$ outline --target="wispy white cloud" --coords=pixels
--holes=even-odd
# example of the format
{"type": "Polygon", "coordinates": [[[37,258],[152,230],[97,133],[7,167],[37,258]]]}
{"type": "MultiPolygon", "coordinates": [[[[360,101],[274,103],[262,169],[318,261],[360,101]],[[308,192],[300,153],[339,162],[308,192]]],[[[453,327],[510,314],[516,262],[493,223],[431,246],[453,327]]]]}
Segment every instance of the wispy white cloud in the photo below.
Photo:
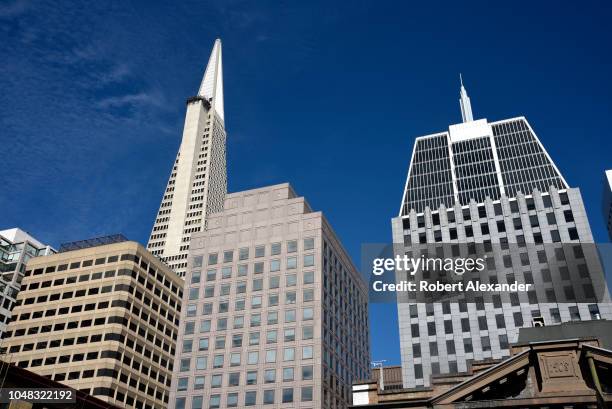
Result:
{"type": "Polygon", "coordinates": [[[129,106],[139,106],[148,105],[158,107],[164,106],[164,100],[162,94],[157,91],[153,91],[149,92],[141,92],[103,98],[96,104],[102,108],[122,107],[129,106]]]}

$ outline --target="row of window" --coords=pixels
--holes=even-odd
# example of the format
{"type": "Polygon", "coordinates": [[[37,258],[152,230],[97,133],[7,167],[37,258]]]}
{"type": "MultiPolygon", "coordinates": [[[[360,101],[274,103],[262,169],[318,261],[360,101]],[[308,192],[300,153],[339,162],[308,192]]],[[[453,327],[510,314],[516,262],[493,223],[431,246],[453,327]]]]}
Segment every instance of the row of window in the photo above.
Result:
{"type": "MultiPolygon", "coordinates": [[[[218,285],[212,284],[204,287],[203,298],[211,298],[217,296],[228,296],[231,294],[232,284],[235,288],[235,294],[243,294],[247,292],[247,281],[241,281],[233,283],[227,283],[218,285]],[[219,293],[215,293],[218,287],[219,293]]],[[[251,281],[250,291],[254,292],[264,290],[264,278],[256,278],[251,281]]],[[[198,300],[201,296],[200,292],[201,288],[197,286],[195,287],[190,287],[188,291],[188,300],[198,300]]],[[[285,287],[293,287],[298,285],[298,276],[294,274],[285,275],[285,287]]],[[[267,278],[268,284],[267,289],[278,289],[280,286],[280,276],[272,276],[267,278]]],[[[303,273],[302,280],[302,284],[305,285],[313,284],[316,278],[313,271],[303,273]]]]}
{"type": "MultiPolygon", "coordinates": [[[[162,335],[165,334],[174,340],[176,339],[176,327],[160,321],[153,315],[149,315],[143,310],[140,318],[146,322],[148,317],[148,324],[138,322],[133,318],[129,324],[129,328],[143,338],[150,342],[167,351],[171,350],[170,343],[166,341],[162,335]]],[[[62,331],[65,329],[81,328],[93,325],[103,325],[106,318],[102,317],[96,318],[85,318],[80,321],[73,321],[66,323],[56,323],[53,327],[49,324],[38,326],[31,326],[27,328],[20,328],[7,332],[7,336],[21,337],[25,335],[29,335],[54,331],[62,331]]],[[[129,311],[131,307],[136,319],[140,308],[131,305],[129,301],[115,299],[110,304],[111,308],[123,308],[129,311]]],[[[82,311],[93,311],[96,306],[96,302],[83,305],[73,305],[70,309],[70,313],[78,313],[82,311]]],[[[62,307],[58,309],[49,309],[45,311],[45,317],[55,316],[57,310],[58,315],[68,314],[69,307],[62,307]]],[[[44,311],[36,311],[32,313],[32,318],[41,318],[44,311]]],[[[98,303],[98,308],[106,308],[109,306],[108,301],[103,301],[98,303]]],[[[31,313],[26,313],[19,315],[19,320],[29,319],[31,313]]],[[[127,318],[123,318],[122,324],[127,327],[127,318]]]]}
{"type": "Polygon", "coordinates": [[[92,260],[76,261],[55,266],[47,266],[43,272],[43,268],[39,268],[32,270],[28,270],[25,272],[25,276],[46,274],[57,272],[62,272],[68,270],[90,267],[113,263],[120,261],[130,261],[138,265],[152,277],[154,277],[159,283],[164,285],[169,290],[180,298],[182,297],[182,290],[164,276],[163,272],[157,270],[151,265],[146,262],[146,259],[137,255],[129,254],[124,254],[120,255],[115,255],[107,257],[103,257],[92,260]]]}
{"type": "MultiPolygon", "coordinates": [[[[309,360],[314,358],[314,347],[310,344],[297,349],[298,354],[296,357],[296,347],[286,347],[282,348],[282,354],[279,355],[277,349],[269,349],[260,355],[260,351],[249,351],[245,354],[246,358],[243,363],[243,356],[241,352],[231,352],[229,355],[229,363],[226,359],[225,354],[217,354],[213,356],[212,363],[212,368],[217,369],[222,368],[227,365],[230,367],[240,366],[246,363],[246,365],[257,365],[261,362],[266,364],[279,362],[291,362],[297,359],[302,360],[309,360]]],[[[208,356],[199,356],[194,358],[190,357],[184,357],[180,359],[180,364],[179,368],[180,372],[185,372],[206,370],[208,366],[208,356]]],[[[213,388],[221,385],[212,384],[213,388]]],[[[221,377],[221,374],[215,376],[221,377]]]]}
{"type": "MultiPolygon", "coordinates": [[[[170,297],[152,282],[135,270],[125,269],[109,270],[109,271],[83,275],[57,279],[53,281],[49,280],[40,282],[32,282],[28,284],[24,283],[22,286],[22,291],[26,289],[30,291],[53,286],[61,286],[63,291],[65,285],[85,282],[91,280],[105,279],[119,277],[130,277],[136,280],[151,293],[158,297],[162,301],[163,305],[168,305],[177,311],[180,311],[180,300],[170,297]]],[[[27,305],[31,304],[70,298],[88,295],[96,295],[102,293],[110,293],[113,289],[112,284],[100,287],[90,287],[73,291],[66,291],[60,294],[56,292],[51,294],[45,293],[37,297],[29,297],[18,301],[19,305],[23,304],[27,305]]],[[[137,298],[144,301],[146,305],[153,304],[157,310],[158,304],[151,300],[149,296],[131,286],[127,287],[125,283],[120,285],[115,285],[115,288],[120,288],[120,291],[124,291],[128,288],[137,298]]],[[[167,312],[169,319],[173,322],[174,316],[171,312],[167,312]]],[[[166,310],[162,307],[159,314],[166,315],[166,310]]]]}
{"type": "MultiPolygon", "coordinates": [[[[301,321],[309,321],[314,319],[314,307],[306,307],[302,308],[301,321]]],[[[200,320],[199,331],[201,333],[209,333],[212,329],[212,322],[209,318],[208,319],[200,320]]],[[[284,323],[292,323],[296,322],[296,309],[291,309],[289,310],[284,310],[284,323]]],[[[272,325],[279,324],[278,315],[279,311],[267,311],[267,324],[272,325]]],[[[191,335],[195,333],[196,323],[195,321],[186,321],[184,329],[184,335],[191,335]]],[[[228,327],[228,318],[218,318],[216,331],[225,331],[228,327]]],[[[253,314],[251,317],[251,326],[259,326],[261,323],[261,318],[260,314],[253,314]]],[[[234,317],[234,325],[238,324],[238,328],[244,324],[243,317],[234,317]]],[[[260,307],[251,307],[255,309],[260,307]]]]}
{"type": "MultiPolygon", "coordinates": [[[[67,330],[115,324],[119,324],[125,327],[129,327],[131,331],[152,344],[172,355],[175,349],[171,344],[166,342],[153,331],[145,325],[139,325],[133,321],[128,323],[128,318],[120,316],[112,316],[108,317],[87,318],[80,321],[60,322],[53,325],[49,324],[40,326],[34,326],[27,328],[27,333],[25,328],[15,330],[14,338],[27,335],[31,335],[42,334],[52,332],[63,332],[67,330]]],[[[67,346],[74,344],[74,338],[66,337],[60,345],[60,340],[50,341],[46,347],[47,341],[43,347],[36,347],[40,349],[58,347],[62,345],[67,346]]],[[[82,336],[77,338],[77,344],[87,343],[87,336],[82,336]]],[[[113,300],[113,306],[119,306],[126,302],[121,300],[113,300]]],[[[12,350],[20,346],[14,344],[10,349],[12,350]]],[[[26,346],[31,344],[24,344],[24,352],[26,346]]]]}
{"type": "MultiPolygon", "coordinates": [[[[544,244],[544,238],[541,232],[537,231],[533,231],[531,234],[533,243],[538,244],[544,244]]],[[[562,242],[559,230],[550,230],[550,242],[555,243],[560,243],[562,242]]],[[[426,231],[416,234],[417,240],[415,244],[429,244],[429,243],[426,231]]],[[[569,236],[569,240],[579,240],[579,235],[576,227],[569,227],[567,230],[567,235],[569,236]]],[[[475,237],[473,228],[470,224],[466,226],[463,226],[463,231],[466,238],[471,238],[475,237]]],[[[439,243],[443,241],[442,230],[433,230],[433,241],[439,243]]],[[[450,240],[458,240],[458,233],[457,228],[452,228],[448,229],[450,240]]],[[[524,234],[513,237],[520,246],[525,247],[526,242],[524,234]]],[[[404,244],[407,246],[413,244],[412,236],[409,234],[404,236],[404,244]]],[[[481,234],[484,236],[491,234],[487,224],[481,226],[481,234]]],[[[498,233],[505,233],[505,225],[502,229],[498,223],[498,233]]]]}
{"type": "MultiPolygon", "coordinates": [[[[297,304],[297,291],[286,291],[284,298],[284,304],[289,305],[297,304]]],[[[275,307],[279,305],[280,301],[280,297],[278,293],[273,293],[268,295],[267,307],[275,307]]],[[[217,308],[217,313],[226,313],[230,311],[230,300],[219,300],[217,308]]],[[[314,301],[314,289],[311,288],[302,290],[302,302],[309,302],[314,301]]],[[[186,317],[195,317],[197,314],[197,304],[193,303],[187,304],[186,317]]],[[[201,315],[211,315],[213,312],[213,303],[208,302],[203,304],[202,303],[201,315]]],[[[245,299],[238,299],[234,301],[235,311],[242,311],[245,307],[245,299]]],[[[227,295],[222,292],[222,295],[227,295]]]]}
{"type": "MultiPolygon", "coordinates": [[[[557,220],[554,212],[548,212],[546,215],[547,225],[552,226],[557,225],[557,220]]],[[[530,226],[533,228],[541,226],[540,225],[539,219],[537,214],[533,214],[528,217],[530,226]]],[[[514,230],[524,230],[520,216],[517,216],[512,219],[514,230]]],[[[495,224],[497,228],[497,233],[502,233],[506,232],[506,227],[505,220],[497,220],[495,224]]],[[[563,212],[564,218],[566,223],[574,222],[574,217],[571,210],[564,210],[563,212]]],[[[482,234],[490,234],[490,222],[486,220],[480,224],[482,234]]],[[[434,227],[440,226],[439,214],[432,214],[432,222],[434,227]]],[[[417,229],[424,229],[424,223],[423,216],[421,215],[417,217],[418,222],[417,229]]],[[[404,230],[410,230],[410,218],[406,218],[402,220],[404,230]]],[[[477,225],[476,224],[468,225],[464,227],[467,229],[477,225]]],[[[485,209],[483,207],[479,209],[485,209]]]]}
{"type": "MultiPolygon", "coordinates": [[[[284,269],[289,270],[294,270],[298,268],[298,256],[290,256],[286,258],[284,269]]],[[[268,271],[272,273],[281,271],[281,259],[273,259],[268,261],[268,271]]],[[[302,264],[303,268],[313,267],[315,263],[315,254],[308,254],[303,255],[302,264]]],[[[249,271],[249,264],[238,264],[237,269],[237,276],[242,277],[247,276],[249,271]]],[[[232,277],[233,272],[232,266],[225,266],[220,269],[222,279],[227,279],[232,277]]],[[[255,262],[253,265],[253,270],[254,274],[260,274],[264,273],[264,262],[255,262]]],[[[217,279],[217,269],[208,269],[206,273],[206,281],[213,281],[217,279]]],[[[191,283],[199,283],[201,280],[201,273],[199,270],[195,270],[192,274],[191,283]]],[[[193,268],[199,268],[200,266],[193,268]]]]}
{"type": "MultiPolygon", "coordinates": [[[[296,368],[292,367],[283,367],[281,370],[282,375],[278,382],[292,382],[296,380],[300,380],[304,381],[313,380],[313,365],[307,365],[299,367],[296,375],[296,368]]],[[[229,387],[235,387],[245,385],[249,386],[258,384],[258,370],[249,370],[244,374],[240,372],[231,372],[227,374],[225,386],[229,387]]],[[[192,377],[179,377],[177,383],[177,392],[183,392],[188,390],[190,379],[192,390],[197,390],[204,389],[206,378],[203,374],[192,377]]],[[[273,384],[277,382],[277,368],[263,369],[263,379],[261,382],[265,384],[273,384]]],[[[218,388],[223,386],[223,374],[214,374],[211,378],[211,388],[218,388]]]]}
{"type": "MultiPolygon", "coordinates": [[[[92,351],[85,353],[77,353],[54,356],[47,356],[44,358],[38,358],[30,360],[22,360],[18,361],[17,366],[24,368],[31,368],[43,366],[56,366],[59,364],[64,364],[103,359],[114,359],[124,365],[142,373],[144,377],[138,377],[139,379],[156,380],[160,383],[169,387],[171,380],[172,363],[154,354],[152,355],[149,350],[147,358],[159,359],[159,364],[163,367],[167,367],[169,373],[159,372],[154,367],[150,367],[143,361],[131,356],[126,352],[122,353],[114,350],[104,350],[102,351],[92,351]]],[[[117,333],[108,333],[104,334],[92,334],[87,344],[105,341],[110,341],[125,342],[125,336],[117,333]]],[[[134,346],[133,340],[131,347],[133,350],[140,349],[139,353],[144,354],[142,345],[137,344],[134,346]]],[[[36,349],[46,349],[43,344],[47,344],[46,341],[36,344],[36,349]]],[[[86,336],[77,338],[77,344],[81,344],[80,338],[88,339],[86,336]]],[[[75,345],[73,342],[63,345],[75,345]]],[[[60,340],[53,340],[49,343],[52,343],[60,340]]],[[[22,352],[26,351],[25,346],[22,352]]],[[[128,341],[126,345],[130,346],[128,341]]]]}
{"type": "MultiPolygon", "coordinates": [[[[296,328],[282,328],[283,335],[282,339],[285,343],[296,341],[296,328]]],[[[231,341],[230,348],[241,348],[243,345],[244,334],[240,333],[227,336],[231,341]]],[[[313,339],[315,327],[308,325],[301,327],[301,340],[308,340],[313,339]]],[[[273,344],[278,342],[279,329],[266,330],[266,344],[273,344]]],[[[194,351],[194,339],[183,339],[182,353],[190,353],[194,351]]],[[[214,341],[214,348],[223,350],[226,346],[226,335],[217,335],[214,341]]],[[[248,339],[248,346],[260,345],[260,332],[250,332],[248,339]]],[[[208,351],[210,346],[209,338],[206,337],[198,339],[197,348],[198,351],[208,351]]]]}
{"type": "MultiPolygon", "coordinates": [[[[477,218],[472,218],[472,207],[468,207],[462,208],[461,212],[462,220],[465,222],[470,220],[474,221],[488,217],[491,218],[504,215],[502,204],[498,202],[493,204],[493,213],[490,213],[488,209],[484,204],[477,206],[477,218]]],[[[416,227],[425,227],[426,216],[430,223],[434,226],[440,225],[440,212],[434,210],[431,214],[431,220],[426,214],[418,214],[416,227]]],[[[526,197],[523,211],[533,211],[537,209],[534,197],[526,197]]],[[[548,193],[541,196],[543,209],[553,208],[552,198],[548,193]]],[[[514,214],[518,214],[520,210],[519,200],[509,200],[510,213],[514,214]]],[[[446,213],[447,222],[452,223],[456,221],[456,212],[454,208],[447,208],[446,213]]],[[[570,204],[569,197],[567,192],[560,192],[559,197],[561,205],[565,206],[570,204]]],[[[410,217],[403,218],[405,229],[410,229],[410,217]]]]}
{"type": "MultiPolygon", "coordinates": [[[[214,265],[219,263],[220,261],[224,263],[230,263],[234,261],[234,250],[226,250],[221,253],[222,260],[219,259],[219,253],[209,253],[207,257],[207,265],[214,265]]],[[[298,251],[298,240],[290,240],[285,243],[286,247],[286,253],[294,253],[298,251]]],[[[257,258],[266,256],[266,249],[267,245],[260,245],[254,247],[254,257],[257,258]]],[[[243,248],[238,249],[238,260],[245,260],[249,259],[250,250],[247,246],[243,248]]],[[[281,242],[270,244],[270,255],[281,255],[281,242]]],[[[306,251],[314,249],[314,238],[305,238],[303,241],[303,250],[306,251]]],[[[203,262],[203,256],[199,255],[192,258],[192,267],[194,268],[201,267],[203,262]]]]}
{"type": "MultiPolygon", "coordinates": [[[[137,299],[143,299],[143,305],[142,310],[135,304],[131,305],[131,311],[135,317],[139,317],[157,327],[161,331],[165,330],[166,335],[175,339],[176,337],[173,324],[178,325],[179,319],[159,305],[140,293],[137,289],[135,293],[137,299]],[[164,324],[156,318],[165,318],[168,322],[164,324]]],[[[83,311],[93,311],[97,309],[104,309],[109,308],[109,301],[99,301],[82,305],[80,304],[56,308],[50,308],[43,310],[28,312],[13,316],[13,321],[23,321],[31,319],[61,315],[79,313],[83,311]]],[[[49,301],[53,301],[59,299],[70,299],[73,294],[76,297],[84,296],[86,290],[80,290],[76,292],[54,293],[49,301]]],[[[88,289],[86,295],[89,295],[109,293],[113,291],[113,285],[98,287],[88,289]]],[[[129,292],[133,292],[133,287],[123,284],[115,284],[114,291],[119,292],[124,291],[129,292]]],[[[122,300],[113,300],[111,307],[117,307],[130,308],[130,303],[122,300]]]]}
{"type": "MultiPolygon", "coordinates": [[[[474,352],[473,337],[463,338],[463,352],[470,353],[474,352]]],[[[480,336],[481,348],[483,352],[491,351],[491,342],[489,336],[480,336]]],[[[433,341],[429,343],[429,356],[434,357],[439,356],[438,342],[433,341]]],[[[581,320],[579,309],[575,306],[569,307],[570,317],[572,321],[577,321],[581,320]]],[[[446,350],[448,355],[456,355],[455,340],[446,340],[446,350]]],[[[499,334],[499,347],[506,352],[509,347],[507,335],[499,334]]],[[[556,324],[561,322],[561,317],[558,308],[552,308],[550,311],[552,322],[556,324]]],[[[413,344],[413,351],[412,356],[419,359],[422,355],[422,343],[420,344],[413,344]]],[[[421,364],[414,364],[415,376],[418,380],[423,378],[423,368],[421,364]]],[[[591,319],[599,319],[599,314],[597,305],[593,304],[589,308],[591,315],[591,319]]],[[[523,325],[523,317],[519,311],[514,314],[515,325],[518,327],[523,325]]],[[[440,374],[440,362],[431,362],[431,368],[432,374],[440,374]]],[[[457,372],[457,365],[456,361],[449,361],[449,373],[457,372]]],[[[535,316],[539,316],[540,311],[534,311],[535,316]]]]}
{"type": "MultiPolygon", "coordinates": [[[[257,391],[245,391],[243,401],[238,400],[240,393],[236,392],[227,394],[224,407],[253,406],[260,404],[291,403],[297,401],[298,397],[294,395],[294,388],[282,388],[280,399],[277,399],[275,389],[264,390],[261,398],[258,398],[257,391]]],[[[297,389],[300,394],[299,401],[304,402],[311,402],[313,399],[313,386],[305,386],[297,389]]],[[[214,409],[221,407],[221,394],[212,394],[209,399],[207,408],[214,409]]],[[[203,409],[204,397],[200,395],[191,397],[191,409],[203,409]]],[[[176,399],[175,409],[185,409],[187,397],[180,397],[176,399]]]]}

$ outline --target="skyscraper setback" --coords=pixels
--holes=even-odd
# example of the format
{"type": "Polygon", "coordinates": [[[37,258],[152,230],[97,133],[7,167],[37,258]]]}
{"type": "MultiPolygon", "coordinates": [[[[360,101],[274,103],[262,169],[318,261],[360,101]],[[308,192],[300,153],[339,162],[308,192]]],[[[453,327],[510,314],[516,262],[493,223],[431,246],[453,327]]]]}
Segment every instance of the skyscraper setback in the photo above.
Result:
{"type": "MultiPolygon", "coordinates": [[[[560,271],[562,276],[569,270],[563,258],[563,243],[594,243],[579,189],[569,187],[524,116],[490,123],[485,119],[473,120],[471,104],[462,81],[460,95],[460,104],[463,123],[451,125],[447,131],[416,138],[399,216],[391,220],[396,253],[408,254],[421,244],[466,243],[481,243],[500,248],[499,254],[487,262],[491,276],[480,277],[491,284],[501,273],[505,281],[533,283],[546,293],[502,294],[492,304],[447,302],[433,303],[419,303],[406,297],[398,299],[398,309],[404,387],[428,386],[432,374],[465,371],[469,361],[509,356],[509,344],[516,341],[519,327],[612,317],[612,313],[608,294],[601,302],[556,302],[554,285],[550,279],[551,271],[560,271]]],[[[587,257],[577,261],[580,271],[590,271],[596,261],[587,257]]],[[[397,281],[405,278],[397,271],[397,281]]]]}
{"type": "Polygon", "coordinates": [[[221,42],[218,38],[215,42],[197,96],[187,99],[187,108],[182,139],[151,233],[147,247],[150,252],[164,260],[181,278],[185,274],[191,234],[203,230],[209,214],[222,210],[224,197],[227,191],[226,148],[226,136],[224,114],[222,51],[221,42]]]}
{"type": "Polygon", "coordinates": [[[369,351],[367,291],[365,283],[323,213],[313,211],[303,197],[298,197],[288,183],[228,194],[224,210],[211,216],[207,230],[193,235],[181,314],[177,353],[174,367],[170,408],[187,409],[241,407],[326,408],[345,409],[350,402],[349,389],[351,381],[368,377],[369,351]]]}

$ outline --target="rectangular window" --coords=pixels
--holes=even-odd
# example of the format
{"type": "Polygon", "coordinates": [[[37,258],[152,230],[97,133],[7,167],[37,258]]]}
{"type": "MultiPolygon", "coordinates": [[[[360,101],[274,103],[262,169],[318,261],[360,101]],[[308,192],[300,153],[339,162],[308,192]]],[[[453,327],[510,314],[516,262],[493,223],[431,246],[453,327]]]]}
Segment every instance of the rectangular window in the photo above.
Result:
{"type": "Polygon", "coordinates": [[[297,257],[291,256],[293,257],[287,257],[287,269],[293,269],[297,268],[297,257]]]}
{"type": "Polygon", "coordinates": [[[313,388],[310,386],[306,387],[302,387],[301,390],[301,401],[304,402],[309,402],[313,400],[313,388]]]}
{"type": "Polygon", "coordinates": [[[246,276],[248,273],[248,265],[244,264],[240,264],[242,265],[238,265],[238,276],[246,276]]]}
{"type": "Polygon", "coordinates": [[[199,284],[201,279],[201,272],[199,271],[193,271],[191,275],[191,283],[194,284],[199,284]]]}
{"type": "Polygon", "coordinates": [[[488,336],[485,336],[481,337],[481,342],[483,351],[490,351],[491,349],[490,339],[488,336]]]}
{"type": "Polygon", "coordinates": [[[276,311],[269,311],[267,317],[267,324],[269,325],[273,325],[278,323],[278,312],[276,311]]]}
{"type": "Polygon", "coordinates": [[[228,386],[239,386],[240,380],[240,374],[239,372],[229,373],[228,386]]]}
{"type": "Polygon", "coordinates": [[[207,367],[208,358],[206,357],[197,357],[196,360],[196,370],[205,370],[207,367]]]}
{"type": "Polygon", "coordinates": [[[267,350],[266,353],[266,363],[275,363],[276,361],[276,350],[267,350]]]}
{"type": "Polygon", "coordinates": [[[272,243],[271,246],[271,255],[279,255],[281,252],[281,243],[272,243]]]}
{"type": "Polygon", "coordinates": [[[298,249],[296,240],[292,240],[287,242],[287,253],[292,253],[297,252],[298,249]]]}
{"type": "Polygon", "coordinates": [[[305,238],[304,241],[304,250],[309,250],[314,249],[314,238],[305,238]]]}
{"type": "Polygon", "coordinates": [[[287,368],[283,368],[283,380],[284,382],[293,381],[294,379],[294,368],[292,367],[285,367],[287,368]]]}
{"type": "Polygon", "coordinates": [[[195,376],[194,379],[194,390],[199,390],[204,389],[205,376],[195,376]]]}
{"type": "Polygon", "coordinates": [[[268,369],[264,371],[264,382],[267,383],[275,383],[276,381],[276,370],[274,369],[268,369]]]}
{"type": "Polygon", "coordinates": [[[268,330],[267,333],[266,338],[266,342],[267,344],[276,343],[277,341],[277,330],[268,330]]]}
{"type": "Polygon", "coordinates": [[[190,370],[190,365],[191,361],[190,358],[185,358],[180,360],[180,371],[182,372],[186,372],[190,370]]]}
{"type": "Polygon", "coordinates": [[[286,361],[293,361],[295,358],[295,348],[291,347],[285,347],[283,351],[283,360],[286,361]]]}
{"type": "Polygon", "coordinates": [[[230,366],[240,366],[240,352],[232,352],[230,355],[230,366]]]}
{"type": "Polygon", "coordinates": [[[264,396],[263,403],[266,404],[274,404],[275,398],[275,390],[271,389],[273,390],[264,390],[264,396]]]}
{"type": "Polygon", "coordinates": [[[227,396],[227,407],[237,407],[238,405],[238,393],[229,393],[227,396]]]}
{"type": "Polygon", "coordinates": [[[308,255],[304,255],[304,262],[303,266],[306,267],[314,266],[314,255],[312,254],[308,255]]]}
{"type": "Polygon", "coordinates": [[[289,403],[293,402],[293,388],[283,388],[282,393],[282,402],[285,403],[289,403]]]}
{"type": "Polygon", "coordinates": [[[253,365],[258,363],[258,359],[259,355],[258,351],[250,351],[252,352],[248,352],[248,359],[247,363],[250,365],[253,365]]]}
{"type": "Polygon", "coordinates": [[[249,248],[240,248],[239,251],[239,260],[245,260],[249,258],[249,248]]]}
{"type": "Polygon", "coordinates": [[[245,394],[245,406],[254,406],[256,403],[256,391],[247,391],[245,394]]]}

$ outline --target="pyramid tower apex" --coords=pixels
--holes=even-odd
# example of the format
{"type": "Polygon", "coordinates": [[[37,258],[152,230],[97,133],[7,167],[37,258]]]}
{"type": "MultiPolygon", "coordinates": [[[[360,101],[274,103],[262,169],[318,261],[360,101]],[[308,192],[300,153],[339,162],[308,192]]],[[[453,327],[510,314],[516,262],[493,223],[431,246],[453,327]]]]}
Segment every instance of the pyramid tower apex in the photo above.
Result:
{"type": "Polygon", "coordinates": [[[221,41],[218,37],[215,41],[197,96],[204,98],[210,102],[213,110],[219,117],[224,124],[224,104],[223,81],[222,47],[221,41]]]}

